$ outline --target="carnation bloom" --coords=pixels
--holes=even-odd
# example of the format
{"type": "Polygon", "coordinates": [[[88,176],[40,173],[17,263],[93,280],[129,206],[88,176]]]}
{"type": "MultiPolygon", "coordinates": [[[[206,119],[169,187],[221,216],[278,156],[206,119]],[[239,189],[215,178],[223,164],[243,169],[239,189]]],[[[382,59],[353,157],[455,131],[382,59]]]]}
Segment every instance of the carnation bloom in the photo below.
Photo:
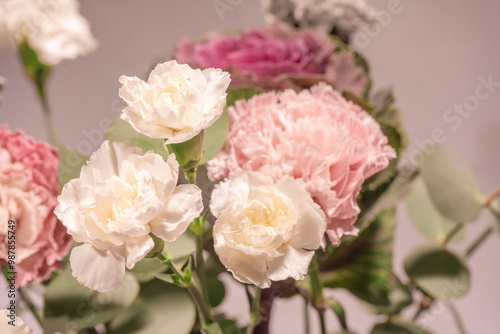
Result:
{"type": "Polygon", "coordinates": [[[85,18],[80,15],[78,0],[61,0],[57,1],[45,0],[12,0],[0,2],[0,6],[3,28],[0,28],[0,33],[6,33],[11,42],[18,44],[26,38],[30,46],[36,51],[41,62],[50,66],[55,65],[65,59],[72,59],[88,54],[96,48],[97,43],[91,33],[89,24],[85,18]]]}
{"type": "Polygon", "coordinates": [[[311,195],[324,211],[327,218],[327,233],[332,243],[338,244],[343,234],[356,234],[357,230],[354,226],[359,210],[356,199],[364,180],[387,166],[390,159],[395,158],[395,152],[388,144],[388,140],[374,119],[358,106],[346,100],[336,91],[326,84],[321,84],[299,93],[289,90],[279,93],[272,92],[255,96],[247,101],[239,100],[228,111],[230,129],[223,150],[207,164],[210,179],[217,180],[236,174],[243,170],[256,171],[271,176],[277,181],[287,175],[294,177],[311,195]]]}
{"type": "Polygon", "coordinates": [[[380,12],[371,7],[365,0],[262,0],[262,5],[266,13],[266,17],[269,22],[273,22],[280,21],[306,28],[316,27],[328,32],[334,32],[346,41],[350,35],[355,32],[379,21],[380,17],[380,12]]]}
{"type": "Polygon", "coordinates": [[[156,66],[150,74],[147,82],[135,77],[120,76],[120,82],[123,86],[119,89],[119,95],[128,105],[123,111],[121,118],[129,123],[137,131],[151,138],[166,139],[167,144],[179,143],[189,140],[214,123],[222,114],[226,101],[226,91],[230,83],[229,74],[219,69],[207,69],[203,70],[193,69],[184,64],[180,65],[175,61],[170,61],[156,66]]]}
{"type": "Polygon", "coordinates": [[[356,64],[355,55],[351,50],[342,51],[336,50],[338,46],[326,33],[318,30],[307,29],[299,30],[284,24],[274,24],[265,27],[246,31],[240,35],[216,34],[198,42],[184,39],[177,44],[175,58],[180,62],[203,68],[216,67],[229,71],[232,75],[233,83],[244,85],[252,84],[272,88],[287,88],[297,79],[309,78],[331,82],[339,91],[349,91],[358,95],[362,94],[369,82],[363,69],[356,64]]]}
{"type": "Polygon", "coordinates": [[[16,286],[22,286],[37,280],[42,280],[48,278],[52,272],[60,268],[59,263],[67,253],[72,240],[70,236],[66,234],[66,229],[58,220],[53,211],[57,203],[57,196],[59,192],[57,152],[46,143],[38,142],[21,132],[12,133],[5,127],[0,127],[0,262],[3,266],[8,264],[8,221],[12,219],[15,223],[15,267],[13,271],[17,272],[16,286]]]}
{"type": "Polygon", "coordinates": [[[253,172],[244,172],[217,185],[212,194],[210,205],[211,213],[217,218],[213,228],[214,248],[221,261],[233,274],[235,278],[244,283],[253,284],[261,288],[268,288],[272,281],[284,280],[290,277],[296,280],[303,279],[307,271],[315,250],[320,246],[325,230],[326,224],[324,214],[318,205],[314,203],[309,194],[293,178],[286,176],[276,183],[268,176],[253,172]]]}
{"type": "Polygon", "coordinates": [[[179,167],[172,153],[166,162],[151,150],[144,154],[140,149],[126,142],[113,142],[105,141],[99,149],[93,153],[87,165],[83,167],[79,178],[72,180],[64,186],[55,212],[76,241],[84,244],[73,249],[70,258],[73,275],[83,285],[101,292],[109,291],[118,286],[124,277],[125,264],[130,270],[154,248],[154,242],[150,233],[166,241],[174,241],[183,233],[194,218],[198,217],[203,208],[201,190],[194,185],[177,185],[179,167]]]}
{"type": "Polygon", "coordinates": [[[15,316],[15,320],[10,319],[10,310],[3,309],[5,310],[0,310],[0,333],[5,334],[31,334],[34,332],[27,325],[20,316],[15,316]],[[14,327],[8,323],[12,321],[15,325],[14,327]]]}

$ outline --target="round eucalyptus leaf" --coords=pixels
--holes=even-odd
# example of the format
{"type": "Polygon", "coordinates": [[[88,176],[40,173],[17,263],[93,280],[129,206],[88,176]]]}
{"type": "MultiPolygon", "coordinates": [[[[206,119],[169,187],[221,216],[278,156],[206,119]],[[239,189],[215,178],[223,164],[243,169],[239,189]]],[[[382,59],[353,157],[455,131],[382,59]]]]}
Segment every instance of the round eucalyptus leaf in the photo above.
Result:
{"type": "MultiPolygon", "coordinates": [[[[407,202],[407,210],[413,224],[420,233],[429,239],[435,241],[440,242],[445,239],[448,234],[457,226],[457,222],[455,222],[443,215],[436,207],[431,198],[427,188],[422,178],[418,178],[414,185],[413,190],[407,202]]],[[[461,241],[464,236],[464,230],[462,229],[452,237],[450,241],[461,241]]]]}
{"type": "Polygon", "coordinates": [[[470,279],[469,275],[469,271],[461,259],[455,255],[441,248],[432,245],[430,246],[423,246],[419,247],[412,252],[406,261],[405,265],[405,269],[408,275],[421,290],[432,297],[442,300],[446,300],[461,297],[468,291],[470,279]]]}
{"type": "Polygon", "coordinates": [[[478,216],[483,206],[483,198],[478,183],[470,170],[461,161],[439,146],[435,146],[422,153],[423,160],[421,164],[420,169],[431,197],[438,210],[453,221],[464,222],[474,221],[478,216]]]}

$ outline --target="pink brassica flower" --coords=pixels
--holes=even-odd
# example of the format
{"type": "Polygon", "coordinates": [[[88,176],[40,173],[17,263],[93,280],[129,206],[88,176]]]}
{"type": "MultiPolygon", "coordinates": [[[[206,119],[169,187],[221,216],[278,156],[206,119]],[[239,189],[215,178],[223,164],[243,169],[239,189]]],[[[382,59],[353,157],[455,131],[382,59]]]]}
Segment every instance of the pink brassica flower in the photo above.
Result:
{"type": "Polygon", "coordinates": [[[183,39],[178,42],[174,58],[180,63],[186,63],[196,67],[207,68],[213,67],[222,69],[230,72],[233,85],[256,85],[267,88],[290,88],[298,80],[310,78],[314,81],[327,81],[340,91],[347,91],[359,95],[363,93],[369,82],[364,70],[356,62],[356,56],[352,50],[337,51],[338,44],[323,31],[311,29],[303,29],[299,30],[285,24],[278,23],[259,28],[246,31],[239,35],[223,34],[213,34],[201,41],[196,42],[189,39],[183,39]]]}

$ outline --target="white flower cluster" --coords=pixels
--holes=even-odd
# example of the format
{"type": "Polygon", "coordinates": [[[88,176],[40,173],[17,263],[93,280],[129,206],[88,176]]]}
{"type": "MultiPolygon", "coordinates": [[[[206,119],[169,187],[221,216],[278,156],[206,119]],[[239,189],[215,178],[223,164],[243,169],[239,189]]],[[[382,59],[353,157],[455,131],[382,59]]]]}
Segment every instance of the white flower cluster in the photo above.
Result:
{"type": "Polygon", "coordinates": [[[0,45],[4,45],[6,40],[16,45],[26,39],[31,48],[36,51],[41,62],[47,65],[53,66],[66,59],[72,59],[88,54],[96,48],[97,43],[91,33],[89,23],[79,12],[79,4],[77,0],[9,0],[0,2],[0,45]]]}
{"type": "Polygon", "coordinates": [[[348,36],[354,32],[377,22],[380,18],[380,12],[373,8],[364,0],[262,0],[262,5],[266,13],[267,20],[272,22],[277,21],[282,21],[302,27],[316,27],[328,32],[335,30],[337,34],[343,38],[348,36]]]}

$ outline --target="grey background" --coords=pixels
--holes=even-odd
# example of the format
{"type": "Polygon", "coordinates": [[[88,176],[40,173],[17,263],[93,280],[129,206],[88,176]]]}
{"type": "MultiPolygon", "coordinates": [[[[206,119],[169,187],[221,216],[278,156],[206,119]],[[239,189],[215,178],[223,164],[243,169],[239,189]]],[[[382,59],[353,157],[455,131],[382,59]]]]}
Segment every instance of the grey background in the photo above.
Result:
{"type": "MultiPolygon", "coordinates": [[[[409,137],[413,142],[407,153],[414,153],[420,143],[431,137],[433,129],[442,128],[446,135],[444,146],[463,160],[477,176],[484,195],[489,194],[500,186],[498,145],[500,141],[500,91],[495,91],[455,130],[443,118],[445,111],[474,94],[480,76],[500,81],[500,48],[498,40],[500,2],[487,0],[467,1],[400,0],[402,12],[392,16],[387,25],[365,43],[357,43],[370,62],[375,87],[393,86],[409,137]]],[[[82,3],[82,13],[90,21],[94,35],[99,40],[99,48],[89,56],[62,63],[55,68],[49,84],[49,96],[60,140],[69,146],[89,153],[99,145],[102,135],[99,124],[114,117],[120,110],[118,76],[123,75],[144,75],[151,64],[170,52],[175,41],[182,37],[195,37],[209,30],[230,30],[258,26],[264,20],[257,0],[245,0],[219,18],[211,0],[155,1],[104,1],[90,0],[82,3]]],[[[469,333],[500,333],[500,290],[498,286],[500,239],[495,233],[468,261],[472,274],[472,286],[467,295],[455,303],[464,320],[469,333]]],[[[33,89],[23,74],[15,52],[3,48],[0,52],[0,74],[8,79],[5,101],[0,107],[0,124],[8,124],[12,129],[19,128],[39,139],[46,140],[40,108],[33,89]]],[[[408,220],[404,207],[400,206],[394,249],[394,268],[404,278],[402,267],[405,258],[414,247],[425,242],[408,220]]],[[[303,333],[302,299],[276,301],[272,325],[273,333],[303,333]]],[[[370,314],[344,291],[330,292],[343,302],[352,330],[366,334],[379,318],[370,314]]],[[[436,333],[457,333],[451,314],[439,303],[423,317],[424,327],[436,333]]],[[[230,283],[227,300],[222,307],[228,314],[239,317],[243,323],[247,320],[244,291],[230,283]]],[[[483,219],[468,225],[466,241],[451,248],[461,251],[486,228],[487,222],[483,219]]],[[[328,329],[335,330],[338,326],[332,314],[328,314],[328,329]]],[[[387,8],[388,0],[371,1],[378,8],[387,8]]],[[[5,306],[6,297],[2,294],[0,299],[5,306]]],[[[316,315],[311,313],[312,322],[316,323],[316,315]]]]}

